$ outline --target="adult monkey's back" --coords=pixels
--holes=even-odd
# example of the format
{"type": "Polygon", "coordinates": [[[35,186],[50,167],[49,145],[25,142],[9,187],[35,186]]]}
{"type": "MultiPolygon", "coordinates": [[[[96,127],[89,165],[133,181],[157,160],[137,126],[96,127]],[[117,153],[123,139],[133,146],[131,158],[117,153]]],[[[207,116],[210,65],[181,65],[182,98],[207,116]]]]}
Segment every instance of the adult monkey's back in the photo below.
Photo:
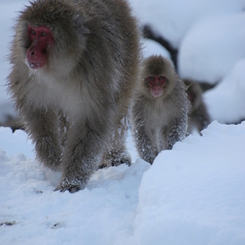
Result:
{"type": "Polygon", "coordinates": [[[75,1],[53,0],[41,0],[33,2],[20,14],[17,25],[11,53],[11,62],[13,66],[9,79],[9,88],[18,110],[25,123],[25,127],[34,143],[38,159],[46,166],[54,170],[61,170],[63,174],[56,190],[75,192],[84,188],[91,174],[101,165],[105,166],[117,165],[123,162],[130,163],[130,159],[125,146],[125,123],[132,94],[134,90],[138,70],[139,52],[139,37],[136,22],[126,1],[122,0],[80,0],[75,1]]]}

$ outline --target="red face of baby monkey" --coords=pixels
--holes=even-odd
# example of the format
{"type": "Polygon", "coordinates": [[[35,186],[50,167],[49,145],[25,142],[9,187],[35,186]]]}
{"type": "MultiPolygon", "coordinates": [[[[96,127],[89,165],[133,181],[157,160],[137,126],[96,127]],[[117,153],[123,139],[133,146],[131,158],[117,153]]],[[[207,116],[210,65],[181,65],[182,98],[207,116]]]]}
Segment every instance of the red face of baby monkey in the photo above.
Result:
{"type": "Polygon", "coordinates": [[[48,48],[52,47],[53,45],[53,37],[51,32],[49,28],[45,26],[41,26],[36,28],[34,27],[28,26],[28,36],[30,44],[27,50],[27,61],[30,67],[30,68],[34,69],[41,68],[46,65],[48,57],[48,48]]]}
{"type": "Polygon", "coordinates": [[[163,90],[166,83],[166,77],[161,75],[158,76],[152,75],[148,77],[147,80],[150,86],[150,93],[155,97],[159,97],[163,94],[163,90]]]}

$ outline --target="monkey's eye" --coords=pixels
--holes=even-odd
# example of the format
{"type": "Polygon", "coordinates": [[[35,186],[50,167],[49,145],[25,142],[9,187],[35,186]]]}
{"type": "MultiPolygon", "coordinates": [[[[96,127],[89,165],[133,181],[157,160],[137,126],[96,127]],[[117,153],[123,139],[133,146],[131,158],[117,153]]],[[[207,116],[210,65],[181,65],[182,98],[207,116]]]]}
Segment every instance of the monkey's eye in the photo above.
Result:
{"type": "Polygon", "coordinates": [[[41,36],[46,36],[47,35],[46,32],[42,31],[41,34],[41,36]]]}
{"type": "Polygon", "coordinates": [[[164,81],[165,79],[165,77],[163,76],[159,76],[158,80],[160,81],[164,81]]]}
{"type": "Polygon", "coordinates": [[[31,28],[30,32],[32,35],[36,35],[36,32],[32,29],[31,28]]]}
{"type": "Polygon", "coordinates": [[[155,76],[150,76],[147,78],[148,82],[152,82],[155,81],[155,76]]]}

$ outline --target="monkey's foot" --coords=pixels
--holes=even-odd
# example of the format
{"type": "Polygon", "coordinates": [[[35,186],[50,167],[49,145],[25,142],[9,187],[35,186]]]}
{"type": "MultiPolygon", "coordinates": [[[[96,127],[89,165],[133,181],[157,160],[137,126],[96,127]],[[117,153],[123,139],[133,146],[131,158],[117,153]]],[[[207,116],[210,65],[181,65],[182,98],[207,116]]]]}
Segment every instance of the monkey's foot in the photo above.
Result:
{"type": "Polygon", "coordinates": [[[112,155],[111,162],[112,166],[119,166],[121,164],[127,164],[129,167],[131,164],[131,158],[128,152],[125,150],[126,151],[117,152],[117,151],[112,154],[111,157],[112,155]]]}
{"type": "Polygon", "coordinates": [[[131,158],[128,153],[122,152],[114,151],[116,152],[111,152],[107,154],[107,155],[103,160],[101,164],[99,165],[98,169],[100,169],[112,166],[118,166],[122,164],[127,164],[129,167],[131,164],[131,158]]]}
{"type": "Polygon", "coordinates": [[[125,164],[129,166],[131,165],[131,159],[130,157],[126,158],[128,157],[123,157],[121,158],[113,159],[111,163],[112,166],[118,166],[122,164],[125,164]]]}
{"type": "Polygon", "coordinates": [[[84,181],[79,180],[75,180],[71,181],[67,178],[64,178],[57,187],[54,191],[58,191],[62,192],[69,191],[70,193],[74,193],[85,188],[86,184],[84,181]]]}

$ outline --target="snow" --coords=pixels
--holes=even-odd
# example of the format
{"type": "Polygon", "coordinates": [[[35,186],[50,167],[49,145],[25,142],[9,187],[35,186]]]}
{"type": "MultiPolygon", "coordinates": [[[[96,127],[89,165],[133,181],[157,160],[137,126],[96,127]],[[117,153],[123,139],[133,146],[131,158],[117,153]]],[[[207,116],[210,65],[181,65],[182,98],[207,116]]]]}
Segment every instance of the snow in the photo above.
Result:
{"type": "Polygon", "coordinates": [[[6,1],[0,0],[0,22],[2,33],[4,33],[0,40],[0,73],[0,122],[5,121],[7,113],[11,115],[15,115],[15,113],[12,104],[6,91],[6,79],[9,73],[10,67],[8,60],[9,49],[13,34],[13,29],[14,21],[17,15],[17,11],[23,10],[23,5],[29,1],[20,0],[20,1],[16,0],[6,1]]]}
{"type": "MultiPolygon", "coordinates": [[[[176,143],[171,151],[166,150],[160,153],[152,165],[138,158],[131,134],[128,138],[128,146],[133,162],[131,166],[122,165],[99,170],[91,178],[86,189],[74,194],[53,192],[59,181],[60,174],[45,168],[36,160],[32,145],[25,132],[18,130],[13,134],[9,128],[0,128],[0,244],[41,244],[81,244],[150,245],[154,244],[185,245],[207,244],[212,245],[245,245],[245,153],[244,149],[245,135],[245,122],[235,125],[225,125],[220,123],[233,123],[245,118],[245,51],[244,12],[245,4],[244,0],[180,0],[130,0],[136,14],[140,20],[140,24],[149,23],[155,31],[167,38],[174,46],[179,48],[179,57],[178,62],[181,76],[211,83],[220,82],[217,86],[203,95],[213,121],[202,133],[203,137],[198,134],[190,135],[181,142],[176,143]]],[[[5,84],[10,68],[6,59],[13,33],[12,27],[18,11],[22,10],[24,4],[28,4],[28,0],[0,1],[0,23],[3,33],[0,43],[0,122],[9,113],[14,114],[5,84]]],[[[145,57],[155,53],[169,58],[168,52],[154,41],[142,40],[143,53],[145,57]]]]}
{"type": "Polygon", "coordinates": [[[12,156],[14,156],[19,153],[23,153],[27,158],[32,158],[32,160],[35,156],[35,154],[33,150],[32,152],[33,147],[30,139],[28,139],[26,134],[24,131],[20,130],[16,130],[14,134],[10,128],[6,128],[0,127],[0,148],[4,149],[7,155],[12,156]]]}
{"type": "Polygon", "coordinates": [[[147,39],[142,39],[142,46],[143,56],[146,57],[153,55],[161,55],[166,58],[170,60],[171,58],[169,52],[161,45],[155,41],[147,39]]]}
{"type": "MultiPolygon", "coordinates": [[[[245,84],[245,77],[241,74],[238,80],[237,75],[230,75],[233,71],[237,69],[237,63],[245,57],[245,50],[244,46],[245,40],[245,31],[243,25],[245,18],[245,1],[241,0],[203,0],[199,1],[187,0],[180,1],[176,0],[168,1],[170,0],[131,0],[134,9],[142,25],[147,23],[152,27],[155,32],[169,40],[171,44],[179,49],[178,62],[179,73],[182,78],[192,79],[198,82],[205,82],[211,84],[220,83],[219,88],[207,92],[207,96],[205,96],[205,101],[208,105],[210,113],[213,119],[223,123],[235,123],[245,118],[244,88],[245,84]]],[[[155,48],[151,47],[144,52],[144,56],[148,56],[156,53],[155,48]]],[[[169,55],[162,54],[162,50],[156,51],[169,59],[169,55]]],[[[245,70],[244,63],[241,63],[239,68],[245,70]]]]}
{"type": "MultiPolygon", "coordinates": [[[[245,133],[245,123],[237,125],[224,125],[214,122],[203,132],[202,137],[197,134],[191,135],[181,142],[175,144],[171,151],[167,150],[160,153],[152,165],[138,158],[129,168],[126,164],[97,171],[92,177],[88,184],[86,189],[74,194],[53,192],[59,180],[60,174],[44,168],[36,160],[28,159],[22,153],[11,156],[7,155],[4,150],[0,150],[0,204],[1,208],[0,217],[0,244],[105,244],[130,244],[135,245],[168,244],[220,244],[224,245],[237,244],[245,244],[245,190],[245,153],[244,149],[245,133]],[[6,225],[7,221],[14,225],[6,225]]],[[[128,144],[131,153],[135,154],[131,138],[128,144]]],[[[22,134],[18,136],[24,141],[26,135],[22,134]]],[[[1,149],[5,148],[1,143],[1,149]]]]}
{"type": "Polygon", "coordinates": [[[245,78],[244,73],[245,63],[245,59],[241,59],[236,63],[234,67],[228,75],[228,76],[224,78],[222,82],[213,89],[208,91],[204,94],[204,98],[208,107],[208,110],[211,116],[220,122],[224,123],[228,123],[235,122],[242,119],[245,119],[245,78]],[[214,106],[218,100],[219,105],[214,106]]]}
{"type": "Polygon", "coordinates": [[[245,216],[244,203],[245,205],[245,197],[244,188],[245,164],[244,159],[245,155],[244,148],[245,124],[237,126],[225,126],[214,122],[208,129],[203,131],[203,137],[195,136],[188,137],[184,142],[176,144],[172,151],[164,151],[158,156],[153,165],[144,175],[139,190],[139,201],[135,221],[135,229],[134,233],[138,243],[136,244],[244,244],[245,240],[244,226],[245,216]]]}
{"type": "MultiPolygon", "coordinates": [[[[245,2],[242,0],[201,0],[197,1],[193,0],[181,0],[183,1],[175,0],[131,0],[134,9],[141,22],[150,24],[170,41],[175,47],[179,47],[183,38],[187,33],[189,29],[192,25],[196,21],[203,19],[208,19],[209,17],[226,15],[228,13],[230,14],[242,12],[245,6],[245,2]]],[[[242,28],[242,23],[240,23],[238,27],[242,28]]]]}
{"type": "Polygon", "coordinates": [[[245,12],[238,14],[232,14],[221,16],[217,16],[197,22],[189,31],[182,42],[179,55],[179,67],[181,76],[185,78],[190,78],[198,81],[200,78],[204,81],[208,81],[211,83],[215,83],[219,81],[228,74],[238,60],[245,57],[245,50],[244,46],[245,40],[245,32],[244,28],[238,28],[241,24],[245,22],[245,12]],[[223,28],[224,24],[226,28],[223,28]]]}

